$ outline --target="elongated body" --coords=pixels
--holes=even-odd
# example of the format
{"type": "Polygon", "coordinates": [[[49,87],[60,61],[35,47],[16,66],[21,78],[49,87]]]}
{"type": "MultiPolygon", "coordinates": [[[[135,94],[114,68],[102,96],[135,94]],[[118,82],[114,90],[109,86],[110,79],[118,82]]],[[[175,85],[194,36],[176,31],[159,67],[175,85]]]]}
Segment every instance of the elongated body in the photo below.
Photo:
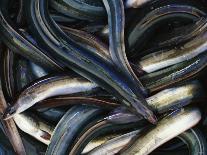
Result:
{"type": "MultiPolygon", "coordinates": [[[[108,155],[112,155],[117,153],[131,141],[136,137],[140,137],[141,135],[139,134],[140,130],[137,130],[117,137],[110,140],[103,144],[100,144],[100,145],[86,154],[91,155],[95,155],[100,154],[98,155],[103,155],[107,154],[108,155]]],[[[207,154],[206,149],[206,141],[203,136],[204,136],[200,130],[195,128],[194,129],[190,129],[184,132],[177,136],[177,138],[181,139],[187,146],[188,147],[188,151],[191,155],[195,155],[200,154],[205,155],[207,154]]],[[[162,151],[163,154],[168,154],[169,152],[167,149],[166,151],[162,151]]],[[[171,150],[172,152],[175,151],[175,152],[178,150],[171,150]]]]}
{"type": "Polygon", "coordinates": [[[66,154],[66,150],[70,150],[72,144],[77,136],[88,123],[95,117],[99,117],[104,113],[100,110],[89,106],[74,106],[66,112],[57,125],[52,136],[51,141],[49,145],[47,150],[46,155],[62,155],[66,154]]]}
{"type": "MultiPolygon", "coordinates": [[[[173,103],[174,103],[172,107],[174,107],[176,102],[175,100],[179,100],[178,101],[178,103],[182,103],[185,101],[188,102],[188,99],[191,100],[190,98],[193,96],[191,96],[192,94],[190,93],[197,93],[200,91],[196,88],[199,88],[199,84],[198,86],[196,82],[194,84],[194,82],[186,86],[184,86],[178,87],[174,89],[168,89],[168,91],[162,91],[164,92],[160,93],[160,96],[163,96],[159,99],[161,100],[155,98],[159,97],[157,96],[159,95],[155,95],[154,100],[152,99],[153,98],[149,99],[149,103],[153,104],[153,102],[155,103],[154,106],[155,108],[159,108],[158,109],[157,111],[161,111],[166,108],[166,107],[170,109],[170,105],[166,106],[165,102],[168,103],[170,103],[171,100],[174,96],[175,98],[173,99],[171,103],[173,103]],[[181,96],[180,95],[181,92],[183,92],[183,97],[181,96]],[[172,94],[171,95],[168,101],[168,95],[172,94]],[[176,98],[175,96],[178,96],[178,99],[176,98]],[[184,95],[185,96],[187,97],[185,99],[184,95]],[[165,97],[166,94],[166,99],[165,97]],[[158,104],[157,106],[155,105],[158,104]],[[163,104],[163,109],[162,107],[163,104]],[[176,93],[177,91],[177,95],[176,93]],[[170,90],[172,91],[169,91],[170,90]],[[180,99],[180,102],[179,101],[180,99]],[[159,109],[160,108],[160,110],[159,109]]],[[[110,123],[108,122],[103,123],[103,125],[100,121],[100,128],[104,126],[110,126],[110,123]]],[[[56,148],[56,150],[63,151],[65,150],[60,149],[58,145],[56,148]]],[[[90,133],[89,131],[87,134],[86,132],[87,137],[91,134],[90,133]],[[87,135],[88,133],[89,135],[87,135]]],[[[94,132],[99,131],[99,128],[97,130],[93,130],[96,131],[94,132]]],[[[96,129],[97,126],[93,128],[96,129]]],[[[61,97],[60,100],[59,102],[61,102],[61,97]]],[[[67,139],[66,137],[68,136],[64,137],[67,139]]],[[[78,143],[77,146],[79,146],[78,143]]],[[[57,131],[56,133],[58,134],[57,131]]],[[[75,150],[77,151],[76,148],[75,150]]],[[[55,140],[54,138],[53,140],[55,140]]],[[[195,95],[196,97],[196,94],[195,95]]],[[[81,140],[80,141],[81,143],[81,140]]],[[[52,149],[52,146],[51,147],[52,149]]]]}
{"type": "Polygon", "coordinates": [[[202,138],[206,137],[202,135],[204,134],[197,128],[195,127],[191,129],[186,131],[186,132],[181,133],[183,134],[178,135],[178,138],[182,140],[185,143],[187,143],[189,151],[192,155],[195,155],[199,153],[203,155],[206,155],[207,153],[207,147],[206,140],[202,138]]]}
{"type": "MultiPolygon", "coordinates": [[[[100,40],[94,36],[88,33],[81,30],[78,30],[63,26],[61,26],[65,33],[71,37],[79,43],[79,45],[89,49],[91,52],[95,52],[95,54],[97,54],[104,59],[110,63],[113,64],[112,57],[111,59],[110,53],[108,49],[107,45],[100,40]]],[[[138,75],[143,74],[142,72],[143,68],[138,68],[138,66],[131,63],[129,63],[125,55],[126,55],[125,53],[121,53],[121,58],[125,57],[124,59],[126,59],[121,63],[125,63],[126,61],[127,67],[126,65],[127,69],[126,67],[127,71],[129,67],[130,71],[133,76],[137,76],[132,72],[136,71],[138,75]],[[131,69],[132,67],[133,69],[133,70],[131,69]],[[141,74],[140,72],[141,70],[141,74]]],[[[122,69],[121,64],[117,62],[117,66],[118,65],[120,69],[122,69]]],[[[120,52],[119,50],[117,51],[117,50],[113,52],[120,52]]],[[[122,42],[123,44],[123,40],[122,38],[122,42]]],[[[134,77],[135,79],[138,77],[134,77]]],[[[118,44],[117,42],[116,44],[118,44]]],[[[112,48],[111,50],[113,50],[112,48]]]]}
{"type": "Polygon", "coordinates": [[[26,155],[25,149],[20,136],[17,128],[15,123],[13,119],[9,119],[11,120],[7,120],[3,122],[2,122],[4,130],[5,130],[6,134],[6,135],[11,143],[16,154],[21,155],[26,155]]]}
{"type": "Polygon", "coordinates": [[[90,97],[86,97],[74,96],[76,97],[70,96],[62,96],[60,97],[50,98],[42,101],[38,103],[37,104],[34,108],[36,109],[47,108],[57,107],[61,106],[74,105],[78,104],[83,103],[86,105],[92,105],[99,106],[103,108],[107,108],[112,109],[119,106],[119,104],[117,100],[110,99],[110,97],[103,98],[95,97],[95,96],[90,97]]]}
{"type": "MultiPolygon", "coordinates": [[[[178,5],[176,6],[173,4],[170,5],[162,7],[154,10],[154,9],[147,15],[146,16],[145,20],[138,21],[135,25],[133,23],[133,28],[132,28],[126,33],[128,38],[129,37],[133,37],[133,33],[129,33],[132,31],[141,25],[146,22],[145,26],[148,24],[153,26],[149,26],[146,30],[144,26],[139,29],[141,34],[140,38],[138,38],[139,36],[133,39],[137,39],[138,45],[143,46],[143,45],[139,43],[139,39],[141,39],[142,41],[142,36],[147,39],[151,38],[150,37],[146,37],[144,36],[145,32],[149,30],[150,32],[156,30],[154,29],[160,28],[154,23],[159,22],[161,26],[163,24],[161,23],[165,21],[165,18],[169,18],[169,20],[173,19],[172,15],[177,13],[179,14],[177,14],[179,18],[183,18],[185,20],[191,20],[194,22],[193,23],[177,28],[172,32],[169,32],[166,37],[162,35],[162,39],[160,41],[156,41],[156,44],[153,43],[153,45],[158,47],[152,47],[149,49],[147,47],[147,51],[151,50],[151,51],[168,47],[178,46],[180,44],[192,39],[198,34],[200,34],[200,23],[202,20],[202,18],[205,18],[205,13],[200,10],[193,7],[189,5],[178,5]],[[157,14],[158,11],[161,14],[156,17],[155,18],[154,13],[157,14]],[[193,10],[198,13],[194,14],[190,11],[193,10]],[[185,7],[188,9],[183,9],[183,7],[185,7]],[[184,12],[180,11],[182,10],[186,10],[184,12]],[[167,10],[166,7],[170,7],[167,10]],[[172,11],[171,13],[169,12],[172,11]],[[159,19],[162,18],[164,19],[159,19]]],[[[109,26],[107,25],[97,32],[98,36],[101,36],[105,41],[109,36],[109,26]]],[[[140,50],[136,48],[136,51],[140,51],[140,50]]],[[[128,47],[131,48],[133,47],[128,47]]]]}
{"type": "Polygon", "coordinates": [[[82,154],[86,154],[87,153],[91,150],[92,150],[102,144],[103,144],[109,140],[121,135],[123,134],[120,133],[112,133],[114,134],[109,134],[101,136],[95,139],[94,139],[89,143],[87,145],[84,149],[82,153],[82,154]]]}
{"type": "MultiPolygon", "coordinates": [[[[135,56],[140,54],[140,53],[136,51],[140,51],[143,47],[147,41],[152,35],[154,31],[158,28],[160,24],[167,22],[165,21],[174,20],[187,20],[196,21],[200,18],[206,15],[205,14],[204,12],[192,6],[188,5],[179,5],[171,4],[158,8],[152,10],[152,11],[145,15],[145,16],[142,20],[138,22],[133,25],[132,26],[126,34],[127,38],[126,45],[127,43],[127,54],[130,56],[135,56]]],[[[189,39],[189,37],[185,37],[181,40],[177,39],[175,43],[181,42],[185,41],[189,39]]],[[[171,46],[171,44],[166,43],[165,46],[171,46]]],[[[172,46],[175,45],[173,43],[172,46]]],[[[182,35],[185,36],[185,35],[186,34],[182,35]]]]}
{"type": "Polygon", "coordinates": [[[24,111],[38,102],[47,98],[50,97],[67,94],[71,94],[84,93],[91,92],[97,88],[97,85],[83,78],[74,77],[66,76],[68,75],[63,75],[61,76],[54,76],[47,78],[45,78],[33,84],[27,88],[23,91],[22,91],[17,100],[15,103],[15,105],[11,107],[9,112],[10,116],[20,113],[24,111]]]}
{"type": "Polygon", "coordinates": [[[75,18],[85,20],[92,20],[103,19],[103,18],[105,15],[106,14],[102,3],[98,1],[91,2],[90,0],[80,1],[82,0],[71,0],[67,1],[61,0],[52,0],[51,2],[51,6],[56,10],[59,12],[63,13],[65,15],[75,18]]]}
{"type": "Polygon", "coordinates": [[[170,88],[163,90],[152,96],[146,99],[149,105],[151,108],[159,113],[161,113],[165,112],[169,110],[176,109],[184,106],[192,102],[193,100],[198,99],[202,96],[202,87],[198,81],[194,81],[192,82],[183,84],[183,85],[178,86],[170,88]]]}
{"type": "Polygon", "coordinates": [[[17,126],[24,132],[30,135],[36,139],[48,145],[50,141],[51,136],[54,129],[55,128],[49,125],[44,121],[38,118],[33,115],[32,117],[31,114],[25,113],[22,114],[19,114],[14,117],[14,120],[17,126]]]}
{"type": "MultiPolygon", "coordinates": [[[[22,57],[12,53],[12,51],[6,50],[3,56],[4,60],[4,66],[3,64],[4,69],[2,75],[3,76],[5,80],[3,82],[7,83],[7,89],[4,91],[9,95],[10,99],[14,97],[14,82],[15,82],[26,84],[31,80],[27,74],[32,74],[28,72],[29,68],[28,65],[28,61],[22,58],[22,57]],[[16,75],[15,77],[14,73],[15,71],[16,75]],[[22,67],[17,67],[20,65],[22,67]],[[18,70],[16,72],[15,68],[16,69],[18,70]]],[[[14,116],[14,121],[11,119],[6,121],[12,121],[15,122],[18,127],[25,132],[39,140],[46,144],[49,144],[49,141],[52,133],[53,127],[49,127],[45,122],[38,118],[30,114],[24,114],[26,113],[14,116]]],[[[27,148],[26,151],[28,151],[27,148]]]]}
{"type": "Polygon", "coordinates": [[[13,70],[14,56],[13,52],[6,47],[2,47],[3,49],[3,51],[1,53],[2,57],[1,55],[1,73],[2,71],[1,75],[1,79],[4,81],[4,85],[2,85],[2,89],[5,90],[4,92],[6,100],[10,102],[11,102],[14,92],[14,79],[13,74],[14,76],[13,70]]]}
{"type": "Polygon", "coordinates": [[[133,71],[129,63],[125,52],[124,33],[125,17],[124,10],[124,6],[122,0],[103,0],[105,6],[107,11],[108,16],[109,32],[109,37],[110,43],[109,41],[110,53],[111,57],[113,62],[119,67],[120,71],[124,71],[123,72],[130,80],[131,78],[132,83],[134,86],[138,85],[140,89],[144,92],[145,90],[143,86],[133,71]]]}
{"type": "Polygon", "coordinates": [[[140,130],[136,130],[114,138],[101,145],[100,145],[86,154],[90,155],[94,155],[98,154],[102,155],[106,154],[108,155],[112,155],[117,153],[125,146],[136,136],[139,134],[140,130]]]}
{"type": "Polygon", "coordinates": [[[3,37],[2,36],[3,40],[2,41],[14,51],[29,59],[30,59],[45,67],[53,69],[60,70],[60,67],[52,60],[39,49],[29,41],[17,30],[12,27],[9,23],[9,18],[6,14],[5,10],[7,10],[5,4],[8,2],[4,1],[1,1],[0,6],[1,6],[0,9],[0,32],[3,37]]]}
{"type": "MultiPolygon", "coordinates": [[[[2,120],[3,127],[5,132],[6,132],[6,134],[13,147],[15,152],[19,155],[26,155],[26,153],[20,136],[16,126],[13,120],[14,119],[10,119],[8,120],[2,120]]],[[[0,113],[3,114],[3,113],[8,106],[9,106],[4,97],[2,89],[2,83],[0,78],[0,113]]]]}
{"type": "MultiPolygon", "coordinates": [[[[115,124],[111,123],[104,119],[103,120],[103,116],[96,119],[91,120],[91,122],[82,129],[84,132],[79,133],[72,143],[70,149],[66,150],[61,148],[59,148],[59,150],[61,149],[61,151],[66,151],[61,153],[64,154],[69,154],[71,155],[76,154],[80,154],[91,140],[94,139],[102,134],[112,133],[116,133],[120,131],[126,131],[131,129],[140,128],[141,124],[139,125],[133,123],[119,124],[115,124]]],[[[70,137],[66,136],[65,137],[58,140],[62,141],[62,142],[70,139],[70,137]]],[[[57,147],[55,148],[58,149],[57,147]]]]}
{"type": "Polygon", "coordinates": [[[95,155],[97,154],[102,155],[106,154],[109,155],[113,155],[117,153],[126,145],[141,131],[139,130],[135,130],[137,131],[133,131],[129,133],[127,133],[125,134],[114,138],[110,140],[103,144],[100,144],[100,145],[89,152],[86,154],[91,155],[95,155]]]}
{"type": "Polygon", "coordinates": [[[51,19],[48,15],[47,8],[47,1],[43,0],[44,1],[34,0],[25,1],[29,7],[24,8],[27,10],[26,16],[28,20],[31,24],[32,31],[38,38],[39,43],[44,45],[50,52],[50,55],[60,63],[64,63],[68,68],[70,68],[79,74],[96,83],[105,89],[109,92],[114,94],[120,101],[128,107],[135,113],[139,113],[141,114],[152,123],[156,123],[156,118],[152,112],[147,105],[142,92],[138,85],[134,86],[132,81],[125,76],[117,70],[116,65],[112,65],[94,53],[91,52],[81,47],[64,33],[60,29],[51,19]],[[45,24],[38,24],[43,22],[45,24]],[[39,9],[35,8],[38,7],[39,9]]]}
{"type": "MultiPolygon", "coordinates": [[[[198,81],[192,81],[192,82],[182,85],[163,90],[152,96],[146,99],[148,103],[148,104],[151,108],[154,111],[161,114],[170,111],[179,109],[189,104],[194,101],[200,101],[198,100],[205,96],[202,92],[202,87],[198,81]]],[[[137,122],[143,118],[139,118],[134,115],[129,113],[130,112],[123,108],[117,108],[111,115],[105,118],[107,120],[113,123],[118,123],[118,124],[122,123],[133,122],[137,122]]]]}
{"type": "Polygon", "coordinates": [[[157,91],[173,85],[180,82],[196,76],[199,73],[206,68],[207,64],[207,55],[204,51],[204,53],[190,60],[185,61],[182,63],[180,63],[162,70],[148,74],[140,78],[140,79],[148,90],[151,92],[157,91]]]}
{"type": "Polygon", "coordinates": [[[189,25],[182,28],[181,27],[179,31],[184,31],[184,33],[177,33],[173,35],[168,40],[160,41],[157,46],[159,47],[156,47],[143,52],[151,53],[149,54],[144,56],[139,59],[133,61],[133,65],[132,63],[130,63],[134,70],[136,71],[136,67],[137,67],[144,72],[149,73],[154,72],[174,64],[188,60],[198,55],[203,52],[205,52],[205,35],[207,28],[207,23],[206,19],[201,17],[198,21],[190,26],[189,25]],[[169,47],[170,46],[175,46],[171,48],[170,49],[169,47]],[[168,48],[167,50],[166,47],[168,47],[168,48]]]}
{"type": "MultiPolygon", "coordinates": [[[[65,15],[71,17],[84,20],[98,20],[102,19],[106,16],[106,12],[104,8],[104,5],[100,2],[102,1],[95,1],[91,2],[90,0],[83,0],[85,1],[77,0],[70,0],[66,1],[62,0],[51,0],[51,5],[56,11],[60,12],[65,15]]],[[[140,7],[147,3],[148,3],[153,0],[126,0],[125,3],[125,7],[128,8],[135,8],[140,7]]]]}
{"type": "MultiPolygon", "coordinates": [[[[72,77],[64,75],[56,75],[58,76],[53,76],[46,78],[44,78],[26,88],[25,90],[21,92],[14,105],[11,109],[13,112],[11,116],[22,112],[34,105],[38,102],[50,97],[61,95],[71,95],[69,96],[61,97],[54,99],[49,99],[40,103],[37,107],[41,108],[46,107],[54,107],[66,105],[77,104],[81,103],[94,105],[103,106],[111,108],[118,106],[117,101],[108,99],[104,99],[92,97],[80,97],[75,94],[90,94],[95,93],[99,89],[97,85],[83,78],[72,77]]],[[[186,83],[185,85],[164,90],[155,95],[154,95],[146,99],[148,104],[154,111],[163,112],[167,111],[170,109],[185,105],[190,103],[191,99],[195,98],[199,95],[199,91],[201,88],[198,82],[194,82],[190,83],[186,83]],[[182,91],[182,97],[181,93],[182,91]]]]}
{"type": "Polygon", "coordinates": [[[92,51],[92,52],[94,51],[95,52],[105,59],[110,62],[112,62],[111,59],[108,49],[107,45],[100,40],[94,36],[88,33],[83,31],[70,28],[69,27],[61,26],[61,27],[69,36],[74,37],[74,41],[75,39],[79,44],[80,42],[80,46],[84,46],[89,48],[90,49],[95,49],[93,50],[92,51]]]}
{"type": "Polygon", "coordinates": [[[201,35],[205,29],[206,21],[205,17],[201,17],[195,22],[193,22],[187,25],[176,28],[174,31],[168,34],[167,35],[171,36],[169,37],[164,37],[164,35],[162,40],[156,42],[155,44],[158,44],[158,47],[152,47],[151,49],[147,49],[147,51],[152,51],[150,52],[157,51],[158,51],[162,49],[172,49],[175,47],[179,48],[180,47],[187,42],[192,40],[193,39],[197,36],[201,35]]]}
{"type": "MultiPolygon", "coordinates": [[[[195,81],[191,82],[185,83],[182,85],[166,89],[159,92],[154,95],[147,98],[146,99],[147,102],[150,107],[155,111],[159,113],[161,113],[184,106],[188,104],[202,96],[202,88],[199,82],[198,81],[195,81]]],[[[45,100],[44,100],[36,105],[35,108],[39,109],[41,108],[56,107],[69,105],[78,104],[82,103],[87,104],[99,106],[102,106],[106,108],[114,108],[119,106],[119,103],[115,100],[107,99],[108,97],[101,99],[103,98],[89,97],[82,97],[76,96],[78,97],[68,96],[61,96],[63,97],[58,97],[45,100]]]]}
{"type": "Polygon", "coordinates": [[[142,58],[141,59],[139,62],[140,68],[141,68],[148,73],[150,73],[167,67],[184,61],[191,59],[206,51],[207,47],[207,41],[206,43],[207,35],[207,22],[205,18],[204,20],[206,21],[202,24],[203,26],[198,30],[201,31],[201,34],[195,37],[195,38],[181,46],[180,48],[177,48],[169,50],[159,51],[148,55],[142,58]]]}
{"type": "Polygon", "coordinates": [[[137,138],[136,139],[133,143],[122,150],[120,154],[135,155],[135,154],[146,155],[150,153],[157,148],[166,142],[175,137],[194,126],[199,122],[201,118],[201,114],[198,108],[187,108],[182,110],[176,114],[174,114],[167,116],[161,120],[159,122],[156,127],[153,128],[144,134],[137,138]]]}

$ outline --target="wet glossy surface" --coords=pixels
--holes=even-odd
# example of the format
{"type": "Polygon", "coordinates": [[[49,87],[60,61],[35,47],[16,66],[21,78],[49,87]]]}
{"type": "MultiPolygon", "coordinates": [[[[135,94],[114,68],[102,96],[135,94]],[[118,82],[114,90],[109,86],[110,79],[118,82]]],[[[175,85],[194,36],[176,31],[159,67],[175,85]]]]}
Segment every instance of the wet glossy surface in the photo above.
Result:
{"type": "Polygon", "coordinates": [[[0,154],[7,155],[69,155],[106,155],[120,154],[157,155],[207,155],[206,131],[207,127],[206,119],[207,109],[206,103],[207,99],[207,85],[206,74],[207,58],[206,47],[207,21],[206,17],[207,7],[204,0],[171,0],[167,1],[155,0],[32,0],[0,0],[0,7],[0,150],[0,154]]]}

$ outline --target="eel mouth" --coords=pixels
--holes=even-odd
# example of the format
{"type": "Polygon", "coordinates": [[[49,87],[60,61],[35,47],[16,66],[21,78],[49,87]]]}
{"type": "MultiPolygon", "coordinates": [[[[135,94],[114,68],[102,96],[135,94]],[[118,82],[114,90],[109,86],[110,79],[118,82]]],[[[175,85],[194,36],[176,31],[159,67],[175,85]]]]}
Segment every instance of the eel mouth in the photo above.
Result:
{"type": "Polygon", "coordinates": [[[13,117],[16,113],[16,109],[13,107],[8,107],[5,111],[2,117],[3,120],[7,120],[13,117]]]}

